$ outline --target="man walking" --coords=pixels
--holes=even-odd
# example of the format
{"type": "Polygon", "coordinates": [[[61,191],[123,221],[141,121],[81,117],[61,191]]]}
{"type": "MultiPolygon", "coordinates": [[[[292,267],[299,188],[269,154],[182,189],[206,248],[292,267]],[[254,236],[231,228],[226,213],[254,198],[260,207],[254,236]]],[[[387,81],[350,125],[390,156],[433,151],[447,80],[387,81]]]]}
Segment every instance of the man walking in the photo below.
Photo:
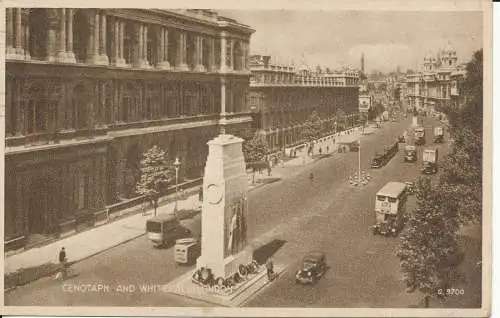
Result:
{"type": "Polygon", "coordinates": [[[62,247],[59,253],[59,262],[62,268],[61,274],[62,272],[62,278],[65,279],[67,275],[67,263],[66,252],[64,247],[62,247]]]}
{"type": "Polygon", "coordinates": [[[267,275],[270,282],[273,278],[273,273],[274,273],[273,269],[274,265],[271,257],[269,257],[266,262],[267,275]]]}

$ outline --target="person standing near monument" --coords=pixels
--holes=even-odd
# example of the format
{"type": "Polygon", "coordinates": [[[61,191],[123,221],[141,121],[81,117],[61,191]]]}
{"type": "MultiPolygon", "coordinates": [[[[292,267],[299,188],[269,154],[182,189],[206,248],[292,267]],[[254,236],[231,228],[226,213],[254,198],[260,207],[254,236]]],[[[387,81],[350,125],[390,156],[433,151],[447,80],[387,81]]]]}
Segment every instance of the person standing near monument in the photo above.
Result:
{"type": "Polygon", "coordinates": [[[273,261],[271,257],[269,257],[266,262],[267,275],[269,280],[271,281],[273,278],[274,269],[273,271],[274,264],[273,261]]]}

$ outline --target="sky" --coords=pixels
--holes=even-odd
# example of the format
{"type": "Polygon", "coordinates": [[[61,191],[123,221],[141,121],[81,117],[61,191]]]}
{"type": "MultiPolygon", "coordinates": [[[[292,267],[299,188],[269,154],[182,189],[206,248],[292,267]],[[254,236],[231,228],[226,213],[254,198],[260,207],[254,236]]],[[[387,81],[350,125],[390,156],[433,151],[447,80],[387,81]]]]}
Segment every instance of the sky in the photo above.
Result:
{"type": "Polygon", "coordinates": [[[250,26],[257,31],[251,37],[250,48],[251,54],[262,54],[276,56],[279,62],[293,62],[297,65],[305,63],[310,66],[318,65],[335,69],[345,66],[360,69],[361,52],[365,54],[365,72],[371,72],[375,70],[385,72],[395,71],[399,64],[402,71],[409,69],[415,70],[417,63],[421,64],[428,51],[435,53],[449,43],[456,49],[460,62],[467,62],[475,51],[482,48],[483,37],[482,28],[482,13],[473,11],[461,12],[412,11],[332,11],[262,10],[248,10],[224,11],[218,10],[220,14],[233,18],[239,22],[250,26]]]}

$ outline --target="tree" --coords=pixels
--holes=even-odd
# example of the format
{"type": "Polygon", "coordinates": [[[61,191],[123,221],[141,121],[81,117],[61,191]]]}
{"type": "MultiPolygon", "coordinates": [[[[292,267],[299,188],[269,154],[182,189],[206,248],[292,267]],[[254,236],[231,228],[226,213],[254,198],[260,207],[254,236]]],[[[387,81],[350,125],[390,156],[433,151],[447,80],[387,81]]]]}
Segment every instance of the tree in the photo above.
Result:
{"type": "Polygon", "coordinates": [[[320,138],[323,130],[322,120],[316,111],[313,111],[307,120],[304,122],[303,127],[303,135],[305,139],[309,142],[311,142],[316,139],[320,138]]]}
{"type": "Polygon", "coordinates": [[[463,84],[461,93],[465,95],[467,101],[463,108],[447,108],[447,114],[450,119],[450,134],[454,141],[451,153],[444,160],[442,166],[444,172],[440,180],[440,184],[443,189],[443,195],[454,204],[456,216],[462,223],[481,221],[482,213],[482,177],[483,149],[482,145],[483,135],[482,127],[483,121],[483,94],[482,75],[483,61],[482,50],[475,52],[472,59],[467,65],[467,74],[463,84]]]}
{"type": "Polygon", "coordinates": [[[168,162],[168,156],[166,152],[156,145],[143,153],[143,158],[140,163],[140,173],[141,171],[140,179],[136,185],[136,192],[146,196],[151,202],[154,207],[154,212],[156,216],[159,197],[162,189],[168,186],[172,179],[175,173],[172,164],[168,162]]]}
{"type": "Polygon", "coordinates": [[[408,288],[407,292],[421,291],[424,295],[425,306],[428,307],[429,298],[434,296],[441,299],[446,296],[445,290],[459,276],[456,270],[458,250],[457,236],[458,224],[455,218],[447,216],[449,202],[440,197],[439,187],[433,186],[428,178],[420,178],[417,184],[417,206],[409,217],[408,226],[401,236],[399,248],[397,254],[400,259],[400,269],[404,276],[404,280],[408,288]]]}
{"type": "Polygon", "coordinates": [[[252,168],[253,175],[252,176],[252,183],[256,182],[255,181],[255,173],[257,170],[261,170],[266,167],[265,157],[269,152],[269,150],[266,138],[258,132],[251,138],[244,141],[242,147],[245,160],[247,167],[252,168]]]}

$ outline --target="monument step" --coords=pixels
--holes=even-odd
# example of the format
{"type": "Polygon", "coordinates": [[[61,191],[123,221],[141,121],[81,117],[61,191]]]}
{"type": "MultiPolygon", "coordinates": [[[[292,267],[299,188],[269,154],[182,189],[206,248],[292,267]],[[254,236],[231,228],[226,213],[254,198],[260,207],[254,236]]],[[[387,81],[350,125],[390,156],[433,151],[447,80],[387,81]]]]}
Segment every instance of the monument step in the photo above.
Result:
{"type": "MultiPolygon", "coordinates": [[[[258,274],[239,288],[234,293],[226,295],[222,295],[211,292],[192,282],[192,270],[167,284],[166,289],[169,293],[209,303],[220,306],[231,307],[237,307],[246,303],[261,290],[272,282],[268,280],[265,267],[262,266],[258,274]]],[[[277,265],[275,268],[275,275],[274,279],[276,279],[285,271],[285,266],[277,265]]]]}

